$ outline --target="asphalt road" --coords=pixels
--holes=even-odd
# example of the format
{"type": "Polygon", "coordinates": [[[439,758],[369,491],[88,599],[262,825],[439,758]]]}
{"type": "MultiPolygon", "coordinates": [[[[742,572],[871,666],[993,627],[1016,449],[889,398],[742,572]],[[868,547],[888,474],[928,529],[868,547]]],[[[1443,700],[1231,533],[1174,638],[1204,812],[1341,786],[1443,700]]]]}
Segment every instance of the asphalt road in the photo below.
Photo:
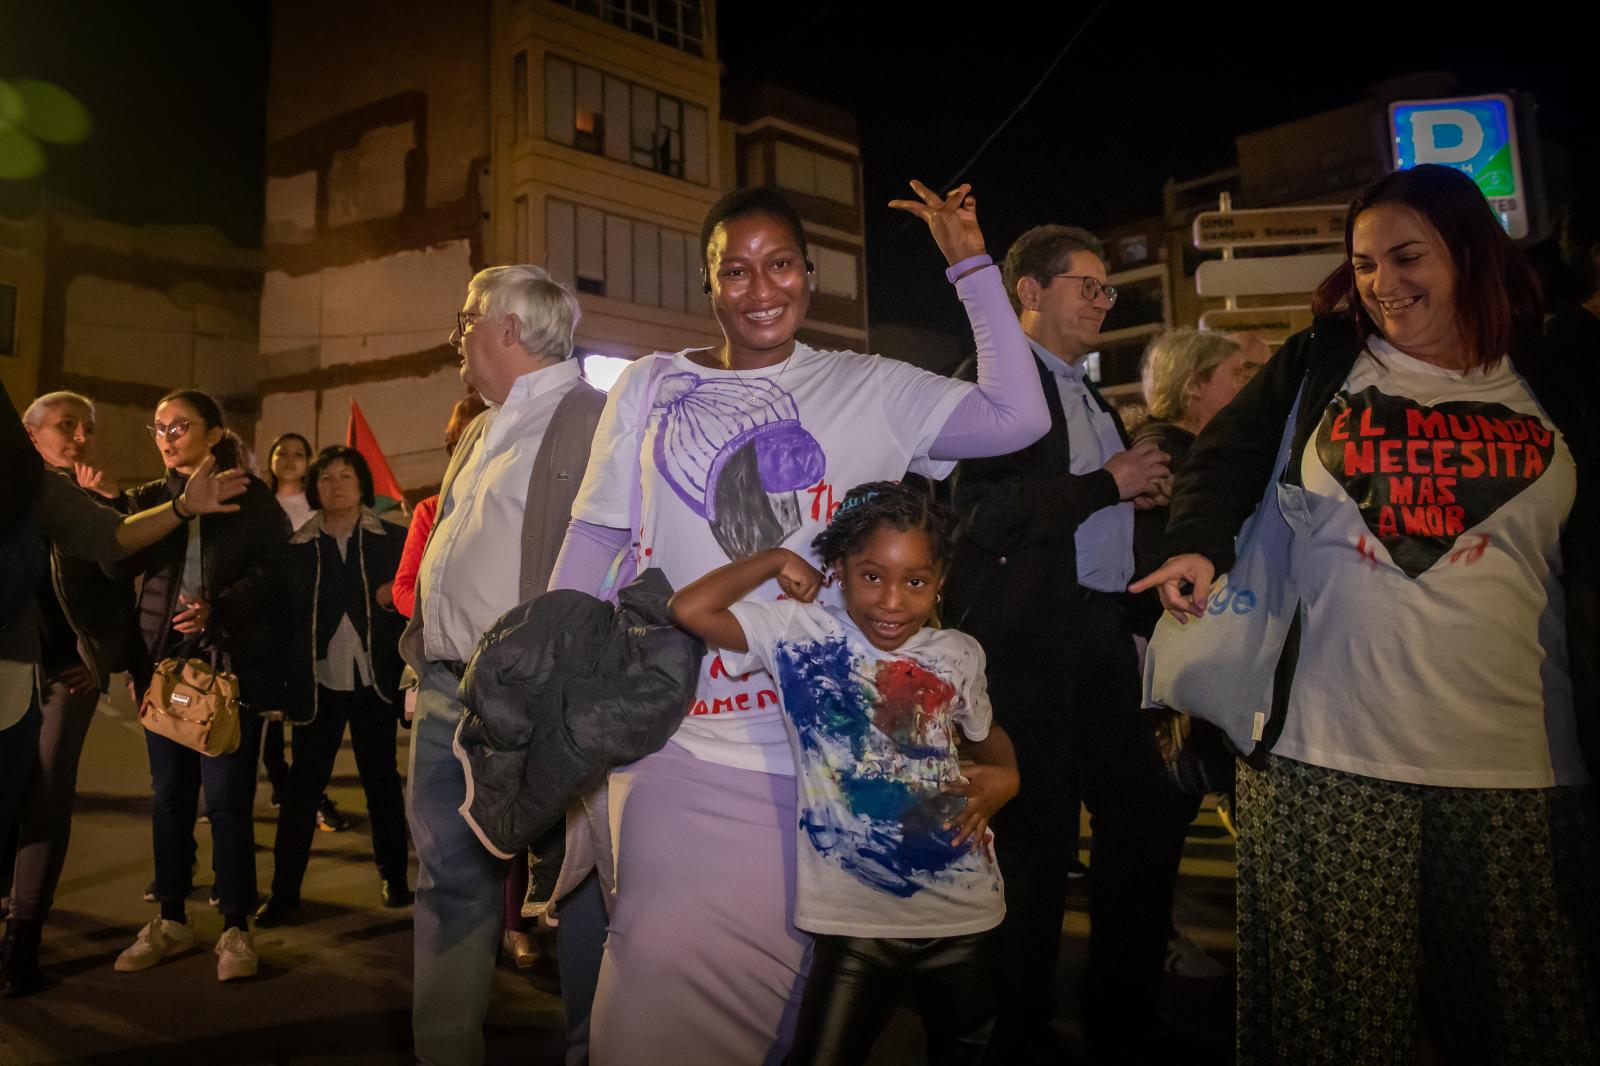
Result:
{"type": "MultiPolygon", "coordinates": [[[[138,974],[115,973],[111,963],[157,909],[140,897],[150,879],[149,778],[142,738],[126,696],[102,701],[84,753],[71,849],[44,941],[43,967],[57,984],[37,996],[0,1002],[0,1066],[24,1063],[162,1064],[322,1064],[409,1063],[410,911],[383,911],[363,813],[365,806],[348,746],[340,754],[330,792],[354,824],[347,832],[317,834],[297,925],[254,933],[262,973],[252,980],[220,985],[210,949],[221,929],[220,918],[205,902],[211,851],[205,826],[199,827],[199,883],[189,909],[201,948],[138,974]]],[[[1166,1012],[1197,1041],[1188,1063],[1226,1063],[1232,1059],[1233,845],[1208,807],[1191,831],[1176,908],[1178,925],[1230,970],[1215,981],[1169,978],[1163,992],[1166,1012]]],[[[489,1062],[536,1066],[561,1063],[562,1035],[559,998],[504,964],[497,971],[487,1033],[489,1062]]],[[[903,1011],[874,1051],[874,1066],[908,1066],[925,1062],[916,1018],[903,1011]]],[[[1082,962],[1088,923],[1079,898],[1066,922],[1060,989],[1072,989],[1082,962]]],[[[275,821],[264,780],[255,809],[259,879],[269,884],[275,821]]],[[[1070,1045],[1078,1036],[1069,993],[1059,1023],[1070,1045]]]]}

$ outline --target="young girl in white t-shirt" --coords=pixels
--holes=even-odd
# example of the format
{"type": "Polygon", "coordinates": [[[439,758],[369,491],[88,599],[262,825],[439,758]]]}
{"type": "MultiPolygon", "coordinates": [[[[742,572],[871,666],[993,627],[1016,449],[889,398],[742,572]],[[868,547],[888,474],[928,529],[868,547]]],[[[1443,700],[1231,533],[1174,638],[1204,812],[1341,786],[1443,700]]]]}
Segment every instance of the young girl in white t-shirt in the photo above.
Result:
{"type": "Polygon", "coordinates": [[[812,546],[832,573],[827,577],[789,549],[772,548],[713,571],[679,591],[670,602],[674,620],[720,650],[729,671],[764,668],[775,678],[797,762],[800,824],[795,924],[816,940],[790,1064],[862,1062],[903,991],[911,990],[931,1045],[950,1063],[978,1062],[987,1046],[997,1005],[987,935],[1004,917],[1004,891],[993,853],[988,820],[1019,788],[1010,738],[991,721],[982,648],[967,634],[929,627],[951,553],[953,520],[924,494],[888,481],[855,487],[812,546]],[[824,584],[837,580],[844,610],[812,603],[824,584]],[[774,578],[783,595],[772,601],[743,599],[774,578]]]}

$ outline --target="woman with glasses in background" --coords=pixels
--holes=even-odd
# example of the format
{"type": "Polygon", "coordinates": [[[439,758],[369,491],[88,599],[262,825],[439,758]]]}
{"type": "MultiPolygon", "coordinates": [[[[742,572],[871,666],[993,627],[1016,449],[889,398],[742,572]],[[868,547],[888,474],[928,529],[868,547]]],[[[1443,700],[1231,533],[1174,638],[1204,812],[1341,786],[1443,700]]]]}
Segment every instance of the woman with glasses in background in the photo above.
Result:
{"type": "MultiPolygon", "coordinates": [[[[219,664],[239,676],[241,697],[239,745],[232,754],[210,757],[153,733],[145,733],[154,793],[152,807],[156,892],[161,911],[116,960],[117,971],[139,971],[195,946],[195,934],[187,922],[185,901],[192,887],[192,839],[199,789],[203,786],[212,835],[216,894],[225,926],[216,946],[219,981],[255,975],[258,963],[248,932],[248,917],[256,905],[257,890],[251,805],[261,723],[256,711],[277,705],[284,668],[280,652],[285,643],[273,581],[290,536],[289,521],[266,485],[252,476],[235,512],[185,521],[182,527],[120,565],[124,573],[144,576],[138,603],[139,636],[130,667],[136,703],[141,700],[158,662],[169,656],[207,657],[220,652],[219,664]]],[[[168,474],[127,493],[135,511],[176,497],[189,474],[210,454],[223,470],[242,465],[236,437],[226,432],[222,410],[212,397],[198,390],[180,388],[158,403],[151,431],[168,474]]]]}

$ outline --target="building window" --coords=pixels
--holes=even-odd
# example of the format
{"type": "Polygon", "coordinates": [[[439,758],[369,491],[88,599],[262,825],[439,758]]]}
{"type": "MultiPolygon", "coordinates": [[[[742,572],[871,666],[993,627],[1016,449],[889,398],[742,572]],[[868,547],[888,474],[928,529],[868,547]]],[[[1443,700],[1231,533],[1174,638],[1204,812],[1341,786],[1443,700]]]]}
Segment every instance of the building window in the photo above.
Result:
{"type": "Polygon", "coordinates": [[[855,302],[859,297],[857,258],[854,254],[829,247],[813,244],[810,250],[816,270],[817,292],[855,302]]]}
{"type": "Polygon", "coordinates": [[[696,235],[553,199],[547,201],[546,262],[551,274],[582,292],[669,310],[703,314],[708,305],[702,287],[696,235]]]}
{"type": "Polygon", "coordinates": [[[18,350],[16,335],[17,313],[17,287],[0,283],[0,356],[17,356],[18,350]]]}
{"type": "Polygon", "coordinates": [[[786,141],[777,141],[775,147],[776,184],[785,188],[852,206],[856,203],[854,166],[849,162],[815,152],[786,141]]]}
{"type": "Polygon", "coordinates": [[[702,0],[554,0],[580,13],[602,19],[610,24],[696,56],[704,56],[704,14],[702,0]]]}
{"type": "Polygon", "coordinates": [[[551,141],[702,185],[709,182],[709,126],[707,109],[554,55],[546,57],[546,135],[551,141]]]}
{"type": "Polygon", "coordinates": [[[524,51],[516,54],[513,60],[512,82],[514,138],[519,143],[527,139],[530,133],[529,124],[529,77],[528,54],[524,51]]]}

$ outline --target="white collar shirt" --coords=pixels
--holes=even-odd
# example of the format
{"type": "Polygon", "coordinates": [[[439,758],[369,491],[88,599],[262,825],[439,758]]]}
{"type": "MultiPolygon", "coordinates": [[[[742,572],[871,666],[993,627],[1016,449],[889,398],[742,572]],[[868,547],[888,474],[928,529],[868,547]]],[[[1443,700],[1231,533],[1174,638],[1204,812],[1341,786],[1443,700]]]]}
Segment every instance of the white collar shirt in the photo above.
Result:
{"type": "MultiPolygon", "coordinates": [[[[1057,383],[1069,440],[1070,474],[1083,475],[1100,469],[1124,447],[1112,415],[1092,395],[1087,384],[1087,362],[1068,363],[1030,338],[1031,347],[1057,383]]],[[[1074,532],[1079,585],[1085,588],[1108,592],[1123,592],[1133,577],[1133,504],[1125,501],[1092,513],[1074,532]]]]}
{"type": "Polygon", "coordinates": [[[581,377],[580,361],[570,359],[523,375],[514,382],[503,404],[490,406],[484,429],[458,470],[446,499],[441,499],[438,523],[429,539],[419,571],[416,609],[422,612],[426,657],[431,661],[468,661],[480,636],[505,612],[520,603],[520,573],[525,509],[541,502],[527,499],[533,465],[559,402],[581,377]]]}

